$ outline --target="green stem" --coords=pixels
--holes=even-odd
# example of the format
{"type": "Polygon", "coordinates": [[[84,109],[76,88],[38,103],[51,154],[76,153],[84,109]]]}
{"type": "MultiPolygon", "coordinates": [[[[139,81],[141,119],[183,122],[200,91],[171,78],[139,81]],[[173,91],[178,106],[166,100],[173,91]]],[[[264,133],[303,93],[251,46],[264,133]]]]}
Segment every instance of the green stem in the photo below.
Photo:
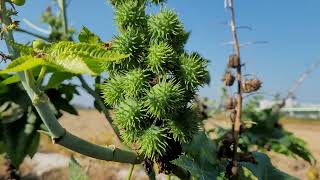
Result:
{"type": "Polygon", "coordinates": [[[27,34],[43,40],[49,42],[50,41],[48,37],[43,36],[29,31],[24,29],[18,28],[16,29],[15,30],[15,31],[27,34]]]}
{"type": "Polygon", "coordinates": [[[114,126],[113,127],[113,122],[112,118],[109,113],[109,111],[104,104],[103,101],[99,95],[100,94],[97,94],[95,90],[92,89],[84,79],[82,75],[78,76],[79,79],[83,88],[91,95],[95,98],[97,104],[101,109],[109,123],[112,127],[115,133],[119,140],[121,140],[120,134],[118,129],[114,126]]]}
{"type": "Polygon", "coordinates": [[[41,70],[37,79],[37,84],[41,85],[41,84],[46,72],[46,66],[42,66],[41,69],[41,70]]]}
{"type": "Polygon", "coordinates": [[[80,80],[82,86],[88,93],[94,97],[102,111],[106,117],[110,124],[112,124],[113,121],[110,115],[108,110],[104,104],[101,98],[95,91],[95,90],[92,89],[84,79],[82,75],[80,75],[79,77],[78,75],[78,79],[80,80]]]}
{"type": "Polygon", "coordinates": [[[127,179],[127,180],[131,180],[131,179],[135,165],[133,164],[131,164],[131,165],[127,179]]]}
{"type": "Polygon", "coordinates": [[[66,4],[65,0],[58,0],[57,3],[58,1],[58,5],[60,10],[62,23],[65,37],[68,39],[69,38],[68,35],[68,24],[67,19],[66,4]]]}
{"type": "MultiPolygon", "coordinates": [[[[104,147],[93,144],[77,137],[71,134],[64,129],[58,122],[54,114],[51,110],[49,100],[45,93],[41,92],[36,86],[31,72],[26,71],[24,72],[18,72],[21,82],[29,97],[32,101],[34,106],[42,120],[48,129],[51,136],[54,142],[63,146],[69,149],[90,157],[103,160],[120,162],[125,163],[133,163],[131,164],[141,163],[141,159],[137,156],[136,152],[119,149],[115,147],[104,147]]],[[[4,37],[9,53],[13,55],[13,58],[16,58],[20,56],[19,52],[8,42],[14,42],[12,31],[4,32],[4,37]]],[[[5,0],[0,0],[0,5],[1,17],[3,26],[7,26],[10,22],[6,11],[5,0]]]]}
{"type": "Polygon", "coordinates": [[[151,172],[147,173],[149,180],[156,180],[156,175],[154,170],[153,168],[151,172]]]}

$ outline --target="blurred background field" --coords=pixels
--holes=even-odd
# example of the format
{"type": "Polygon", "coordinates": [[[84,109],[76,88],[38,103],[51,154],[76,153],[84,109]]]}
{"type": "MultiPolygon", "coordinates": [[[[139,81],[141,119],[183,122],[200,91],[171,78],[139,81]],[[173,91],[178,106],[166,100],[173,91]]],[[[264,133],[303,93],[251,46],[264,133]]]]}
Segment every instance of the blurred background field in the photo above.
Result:
{"type": "MultiPolygon", "coordinates": [[[[33,179],[52,180],[61,180],[68,179],[68,164],[70,155],[74,155],[77,160],[83,165],[85,171],[92,180],[119,180],[126,179],[130,166],[128,165],[111,162],[106,162],[92,159],[67,150],[58,145],[52,144],[51,140],[43,134],[41,138],[41,143],[37,153],[33,159],[26,158],[20,169],[21,174],[23,179],[29,180],[33,179]]],[[[60,123],[69,131],[85,139],[100,145],[109,145],[113,144],[117,146],[120,145],[114,137],[103,115],[92,109],[79,109],[79,116],[66,114],[60,119],[60,123]]],[[[308,146],[318,162],[320,159],[320,120],[297,119],[284,117],[281,121],[285,129],[293,133],[307,142],[308,146]]],[[[316,175],[320,172],[320,169],[311,168],[309,164],[303,160],[290,158],[277,154],[269,153],[275,166],[288,173],[301,179],[308,179],[312,180],[317,179],[316,175]]],[[[226,125],[225,116],[222,114],[216,115],[214,119],[205,120],[205,128],[210,129],[217,125],[222,126],[226,125]]],[[[136,166],[133,173],[133,179],[147,179],[144,170],[141,166],[136,166]]],[[[5,172],[5,166],[0,166],[0,180],[5,172]]],[[[160,175],[158,179],[165,179],[165,176],[160,175]]]]}

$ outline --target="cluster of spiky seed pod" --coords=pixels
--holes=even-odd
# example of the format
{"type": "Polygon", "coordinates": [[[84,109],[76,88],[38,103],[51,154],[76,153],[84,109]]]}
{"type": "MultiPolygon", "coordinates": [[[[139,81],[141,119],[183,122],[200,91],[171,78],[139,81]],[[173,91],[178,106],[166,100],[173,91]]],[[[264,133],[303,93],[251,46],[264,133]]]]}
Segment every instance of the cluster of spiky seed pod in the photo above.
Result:
{"type": "Polygon", "coordinates": [[[131,56],[122,61],[105,64],[105,68],[110,76],[102,86],[102,91],[105,103],[114,108],[114,123],[119,128],[122,139],[126,143],[134,148],[147,159],[155,161],[165,155],[169,162],[170,160],[169,156],[172,151],[171,146],[188,142],[199,130],[200,122],[196,111],[191,105],[199,87],[209,82],[209,74],[207,70],[208,61],[196,53],[188,53],[184,51],[184,44],[186,43],[189,33],[184,30],[183,26],[175,12],[166,8],[162,8],[158,14],[146,15],[145,8],[147,4],[156,4],[163,3],[163,0],[112,0],[111,2],[115,10],[115,20],[119,33],[112,42],[111,49],[131,56]]]}

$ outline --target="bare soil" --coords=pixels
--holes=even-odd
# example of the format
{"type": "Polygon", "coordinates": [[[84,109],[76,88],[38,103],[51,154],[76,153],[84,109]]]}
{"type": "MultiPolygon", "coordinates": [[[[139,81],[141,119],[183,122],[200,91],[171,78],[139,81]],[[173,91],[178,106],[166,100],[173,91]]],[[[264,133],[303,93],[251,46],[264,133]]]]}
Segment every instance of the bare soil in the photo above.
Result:
{"type": "MultiPolygon", "coordinates": [[[[93,110],[87,109],[81,109],[78,116],[66,114],[61,118],[60,122],[67,130],[76,135],[91,142],[101,145],[109,145],[113,144],[119,147],[119,143],[116,139],[114,134],[103,115],[93,110]]],[[[95,180],[120,180],[125,179],[128,173],[129,165],[111,162],[105,162],[82,156],[82,155],[69,151],[58,145],[54,145],[49,138],[43,135],[41,140],[41,144],[37,152],[44,154],[57,153],[64,156],[61,157],[69,158],[73,154],[76,158],[83,166],[90,179],[95,180]]],[[[283,124],[286,129],[304,140],[308,143],[308,146],[318,161],[320,161],[320,119],[318,122],[298,121],[285,120],[283,124]]],[[[20,173],[24,179],[29,180],[33,179],[50,180],[68,180],[68,175],[67,164],[61,165],[61,167],[49,167],[48,170],[37,174],[35,170],[37,166],[30,159],[26,159],[20,168],[20,173]]],[[[289,158],[281,155],[271,153],[272,161],[275,166],[288,173],[301,179],[312,179],[310,173],[310,165],[302,160],[289,158]]],[[[148,179],[144,172],[143,168],[140,165],[135,167],[132,179],[148,179]]],[[[0,180],[4,173],[5,167],[0,164],[0,180]]],[[[210,124],[214,121],[208,121],[206,127],[213,127],[210,124]]],[[[158,177],[158,179],[165,179],[164,175],[158,177]]]]}

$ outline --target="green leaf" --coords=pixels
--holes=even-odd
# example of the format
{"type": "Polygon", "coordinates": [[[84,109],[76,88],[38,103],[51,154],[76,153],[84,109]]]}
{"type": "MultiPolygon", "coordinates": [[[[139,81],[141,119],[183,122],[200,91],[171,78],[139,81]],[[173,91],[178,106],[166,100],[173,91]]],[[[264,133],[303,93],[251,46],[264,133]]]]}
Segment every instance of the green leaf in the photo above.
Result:
{"type": "Polygon", "coordinates": [[[193,157],[200,163],[205,164],[208,162],[212,164],[218,163],[217,162],[217,156],[216,158],[217,146],[212,141],[204,132],[200,132],[198,135],[194,136],[191,142],[187,144],[184,144],[183,147],[184,152],[193,157]]]}
{"type": "Polygon", "coordinates": [[[0,74],[5,74],[14,72],[18,72],[34,68],[40,66],[48,66],[53,68],[57,70],[57,71],[68,72],[76,74],[87,74],[96,75],[102,73],[102,63],[118,61],[126,58],[129,55],[124,55],[117,52],[112,51],[104,49],[98,45],[96,45],[85,43],[78,43],[62,41],[56,44],[54,44],[48,49],[44,58],[37,58],[30,55],[20,57],[15,60],[4,70],[0,71],[0,74]]]}
{"type": "Polygon", "coordinates": [[[5,74],[9,73],[18,72],[34,68],[41,65],[49,65],[45,60],[41,58],[37,58],[30,56],[22,56],[11,63],[5,70],[1,70],[0,73],[1,74],[5,74]]]}
{"type": "Polygon", "coordinates": [[[85,172],[84,171],[84,170],[81,166],[72,155],[69,162],[69,180],[87,180],[89,179],[85,172]]]}
{"type": "Polygon", "coordinates": [[[241,167],[239,174],[239,180],[259,180],[249,169],[245,167],[241,167]]]}
{"type": "Polygon", "coordinates": [[[79,41],[82,42],[88,43],[91,44],[96,44],[100,42],[100,40],[99,36],[96,35],[90,31],[87,27],[83,26],[83,28],[81,30],[79,35],[78,36],[79,41]]]}
{"type": "Polygon", "coordinates": [[[73,74],[61,72],[54,72],[50,78],[46,87],[46,89],[54,88],[58,88],[63,81],[70,79],[74,76],[73,74]]]}
{"type": "Polygon", "coordinates": [[[32,158],[36,152],[37,152],[40,141],[40,136],[39,132],[36,132],[27,148],[27,154],[32,158]]]}
{"type": "Polygon", "coordinates": [[[198,135],[194,136],[191,142],[187,144],[183,145],[183,151],[187,154],[181,156],[177,159],[171,162],[176,165],[190,172],[192,176],[199,180],[218,179],[222,179],[221,174],[224,170],[223,163],[217,161],[216,155],[217,149],[216,145],[212,141],[212,140],[208,138],[204,132],[200,132],[198,135]]]}
{"type": "Polygon", "coordinates": [[[20,81],[20,79],[18,75],[15,74],[6,79],[1,82],[2,83],[6,85],[12,84],[16,83],[20,81]]]}
{"type": "Polygon", "coordinates": [[[5,152],[5,145],[3,141],[0,141],[0,154],[6,153],[5,152]]]}
{"type": "Polygon", "coordinates": [[[296,178],[285,173],[275,168],[271,163],[271,162],[270,158],[266,155],[262,153],[258,153],[258,152],[253,154],[254,157],[257,162],[257,164],[255,164],[247,162],[240,162],[239,164],[244,167],[248,169],[260,180],[298,180],[298,178],[296,178]]]}
{"type": "Polygon", "coordinates": [[[48,58],[48,62],[49,62],[63,68],[63,72],[64,71],[77,74],[90,74],[95,75],[99,74],[103,71],[102,68],[102,63],[119,61],[125,59],[129,55],[124,55],[117,52],[104,49],[98,45],[91,44],[85,43],[77,43],[64,41],[58,42],[60,43],[55,44],[50,48],[48,58]]]}
{"type": "Polygon", "coordinates": [[[201,180],[218,179],[216,178],[220,175],[220,171],[217,168],[217,166],[211,164],[206,166],[199,166],[199,164],[192,159],[184,155],[183,155],[178,158],[178,159],[171,161],[174,164],[190,172],[192,176],[196,177],[197,179],[201,180]]]}
{"type": "Polygon", "coordinates": [[[23,161],[27,154],[32,156],[35,152],[37,148],[39,139],[39,134],[35,131],[39,126],[39,122],[41,122],[41,119],[37,117],[35,113],[33,112],[31,106],[26,114],[18,120],[11,123],[2,124],[0,130],[1,135],[4,137],[3,140],[6,154],[8,155],[12,163],[15,167],[19,167],[19,166],[23,161]]]}
{"type": "Polygon", "coordinates": [[[47,89],[45,92],[51,100],[51,101],[55,108],[58,112],[62,113],[61,110],[62,110],[69,113],[74,115],[78,115],[78,113],[76,109],[71,105],[70,106],[70,102],[73,97],[73,95],[77,93],[75,89],[70,89],[70,88],[66,90],[65,88],[69,86],[62,85],[58,90],[56,89],[47,89]],[[64,93],[63,91],[65,90],[69,92],[64,93]]]}

